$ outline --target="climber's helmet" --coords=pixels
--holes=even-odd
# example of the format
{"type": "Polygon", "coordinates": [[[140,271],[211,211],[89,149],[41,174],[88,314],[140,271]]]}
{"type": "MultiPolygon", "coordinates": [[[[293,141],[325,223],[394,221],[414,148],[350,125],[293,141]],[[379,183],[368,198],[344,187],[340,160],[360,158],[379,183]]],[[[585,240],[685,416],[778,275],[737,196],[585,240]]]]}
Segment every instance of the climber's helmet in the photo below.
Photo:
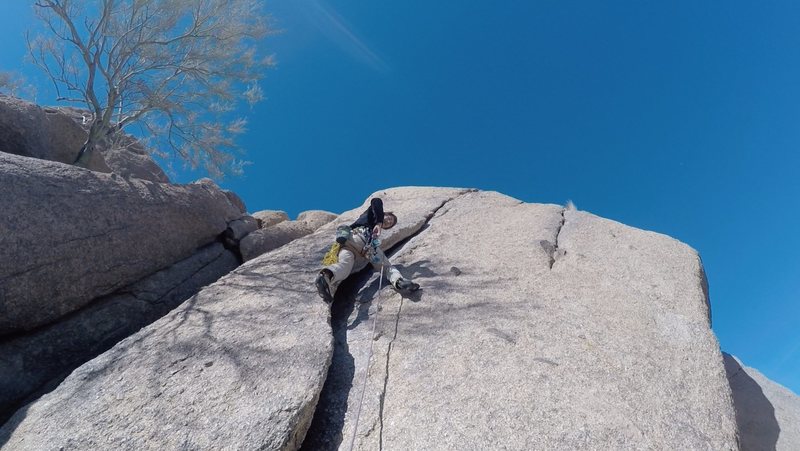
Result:
{"type": "Polygon", "coordinates": [[[385,212],[384,215],[384,219],[381,226],[384,230],[392,228],[397,222],[397,217],[391,212],[385,212]]]}

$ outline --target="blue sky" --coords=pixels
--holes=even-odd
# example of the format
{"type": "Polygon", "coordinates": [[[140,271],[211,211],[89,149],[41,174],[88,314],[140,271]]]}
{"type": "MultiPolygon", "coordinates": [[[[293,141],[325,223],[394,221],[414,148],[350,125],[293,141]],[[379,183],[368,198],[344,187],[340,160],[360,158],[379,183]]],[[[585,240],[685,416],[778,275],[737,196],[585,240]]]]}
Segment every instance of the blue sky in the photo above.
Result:
{"type": "MultiPolygon", "coordinates": [[[[263,84],[268,99],[252,110],[249,132],[242,141],[251,163],[243,177],[221,183],[241,195],[251,211],[280,208],[294,215],[306,209],[346,210],[361,202],[369,193],[384,187],[410,185],[460,186],[496,190],[528,202],[564,203],[571,198],[581,209],[640,228],[662,232],[690,244],[701,252],[709,279],[715,329],[723,349],[800,394],[800,237],[800,185],[797,174],[800,169],[800,3],[789,1],[755,2],[632,1],[622,2],[570,1],[503,2],[469,1],[336,2],[331,0],[273,0],[265,4],[281,33],[266,40],[265,50],[276,55],[279,66],[269,72],[263,84]]],[[[4,39],[0,69],[36,73],[21,63],[24,53],[23,31],[34,23],[29,2],[18,0],[0,5],[4,39]]],[[[174,178],[184,183],[200,175],[181,170],[174,178]]],[[[43,83],[38,103],[53,103],[43,83]]]]}

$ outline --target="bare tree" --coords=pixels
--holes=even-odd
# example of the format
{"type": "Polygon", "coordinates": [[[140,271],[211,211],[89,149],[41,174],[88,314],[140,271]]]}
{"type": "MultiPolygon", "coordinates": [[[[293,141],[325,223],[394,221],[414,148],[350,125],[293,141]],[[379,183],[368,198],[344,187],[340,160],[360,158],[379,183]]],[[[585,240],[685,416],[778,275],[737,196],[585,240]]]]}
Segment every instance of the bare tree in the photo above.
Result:
{"type": "Polygon", "coordinates": [[[270,31],[259,0],[37,0],[34,6],[50,35],[27,40],[33,61],[45,70],[55,86],[59,100],[84,104],[93,113],[87,140],[81,148],[75,163],[83,164],[99,143],[109,140],[125,127],[138,123],[142,132],[195,168],[201,165],[214,177],[242,170],[234,137],[244,131],[246,120],[234,114],[244,101],[251,105],[264,98],[257,82],[272,59],[258,57],[257,45],[270,31]]]}

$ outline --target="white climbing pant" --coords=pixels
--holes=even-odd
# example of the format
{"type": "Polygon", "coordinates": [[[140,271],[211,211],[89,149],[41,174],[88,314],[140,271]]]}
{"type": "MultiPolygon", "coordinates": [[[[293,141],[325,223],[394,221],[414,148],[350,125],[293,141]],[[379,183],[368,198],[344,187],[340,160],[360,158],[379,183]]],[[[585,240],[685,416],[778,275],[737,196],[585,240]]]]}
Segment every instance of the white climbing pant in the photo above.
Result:
{"type": "Polygon", "coordinates": [[[393,285],[402,277],[401,273],[393,266],[382,250],[378,249],[377,254],[378,262],[372,262],[362,255],[353,251],[353,247],[359,248],[363,248],[364,240],[354,234],[353,238],[348,242],[349,246],[343,246],[339,252],[338,257],[338,263],[324,267],[333,273],[333,278],[330,284],[331,295],[333,296],[341,282],[345,280],[350,274],[360,271],[371,263],[375,270],[381,271],[382,266],[384,271],[388,276],[389,283],[393,285]]]}

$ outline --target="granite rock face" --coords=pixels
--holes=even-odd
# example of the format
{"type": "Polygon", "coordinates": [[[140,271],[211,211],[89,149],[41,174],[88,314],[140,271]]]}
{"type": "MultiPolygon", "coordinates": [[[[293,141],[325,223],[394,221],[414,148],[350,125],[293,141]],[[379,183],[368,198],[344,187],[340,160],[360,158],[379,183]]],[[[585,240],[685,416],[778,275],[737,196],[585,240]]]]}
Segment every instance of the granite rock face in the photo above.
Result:
{"type": "Polygon", "coordinates": [[[741,447],[743,451],[767,450],[787,451],[800,449],[800,397],[791,391],[767,378],[757,370],[745,366],[735,357],[724,353],[725,367],[730,384],[736,409],[736,417],[740,435],[741,447]]]}
{"type": "Polygon", "coordinates": [[[82,307],[93,299],[110,293],[191,255],[200,247],[215,241],[230,221],[239,217],[240,212],[214,184],[169,185],[99,173],[52,162],[0,153],[0,208],[5,218],[0,224],[0,335],[34,329],[82,307]]]}
{"type": "MultiPolygon", "coordinates": [[[[340,289],[334,306],[344,310],[342,318],[332,318],[338,345],[316,415],[303,449],[349,449],[352,440],[356,449],[738,449],[735,414],[718,344],[709,326],[709,309],[702,266],[695,250],[671,238],[554,205],[527,204],[494,192],[467,192],[444,204],[418,233],[395,249],[391,259],[404,275],[421,284],[422,290],[405,298],[373,277],[340,289]]],[[[397,210],[394,202],[387,202],[386,209],[397,210]]]]}
{"type": "Polygon", "coordinates": [[[7,340],[0,340],[0,361],[5,362],[0,368],[0,422],[4,421],[22,401],[53,380],[64,376],[81,364],[98,355],[126,337],[159,318],[199,291],[204,286],[212,283],[238,266],[238,259],[218,242],[201,249],[192,256],[127,287],[114,294],[98,299],[88,306],[57,322],[30,333],[7,340]]]}
{"type": "Polygon", "coordinates": [[[398,225],[381,235],[382,245],[402,274],[421,284],[422,290],[402,296],[369,271],[352,277],[338,290],[332,317],[311,283],[339,225],[353,222],[370,200],[309,234],[246,263],[161,318],[76,370],[54,390],[17,412],[0,430],[0,448],[18,450],[61,449],[348,449],[352,440],[355,449],[739,449],[735,407],[718,344],[711,330],[706,282],[699,256],[690,247],[670,238],[555,205],[528,204],[498,193],[444,188],[397,188],[376,193],[398,217],[398,225]]]}
{"type": "MultiPolygon", "coordinates": [[[[17,412],[0,430],[0,448],[18,450],[65,449],[298,449],[305,435],[327,372],[333,348],[328,306],[321,301],[312,284],[322,258],[334,236],[335,222],[302,239],[297,240],[247,263],[206,288],[167,315],[73,372],[53,391],[17,412]]],[[[404,226],[386,232],[386,242],[398,242],[419,231],[440,206],[460,193],[459,189],[395,189],[380,194],[390,203],[403,203],[404,226]]],[[[342,224],[352,222],[364,207],[342,214],[342,224]]]]}

